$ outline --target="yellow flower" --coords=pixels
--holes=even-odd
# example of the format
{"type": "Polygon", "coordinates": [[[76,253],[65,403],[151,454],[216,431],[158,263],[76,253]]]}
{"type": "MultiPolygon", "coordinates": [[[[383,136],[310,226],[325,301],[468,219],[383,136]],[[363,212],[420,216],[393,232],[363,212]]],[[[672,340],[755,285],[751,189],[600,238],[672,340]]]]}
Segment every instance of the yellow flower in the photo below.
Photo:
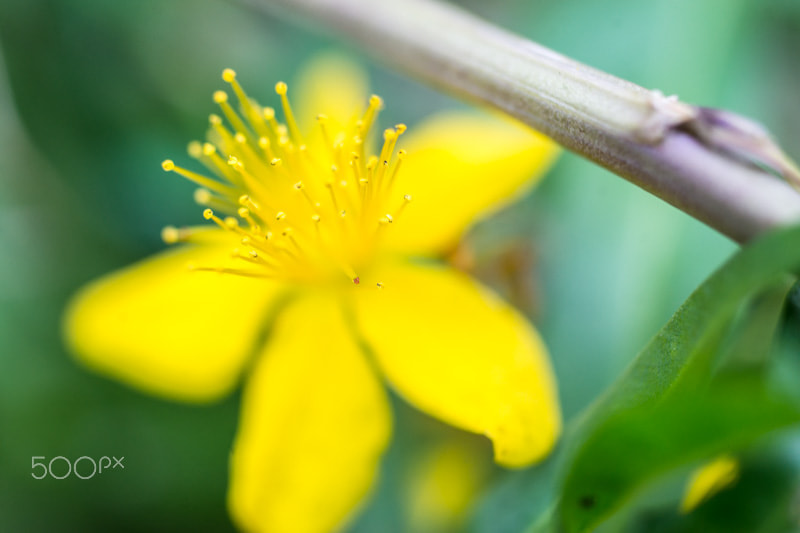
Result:
{"type": "Polygon", "coordinates": [[[454,244],[473,219],[515,196],[551,163],[558,149],[542,136],[507,123],[457,113],[433,117],[412,136],[402,124],[386,130],[373,152],[370,135],[383,102],[376,96],[367,99],[363,74],[348,62],[329,58],[316,63],[300,85],[301,114],[313,108],[325,115],[294,115],[284,83],[277,84],[286,124],[277,123],[275,111],[246,97],[232,70],[222,73],[238,99],[238,113],[222,90],[213,95],[228,123],[212,114],[207,143],[191,142],[188,151],[216,177],[210,178],[165,161],[162,166],[201,185],[194,198],[207,207],[203,215],[215,224],[164,230],[164,240],[183,245],[92,283],[75,297],[66,315],[66,336],[71,349],[84,364],[148,392],[183,401],[212,401],[229,392],[251,362],[230,469],[229,507],[237,524],[247,531],[325,532],[343,523],[369,490],[390,437],[391,417],[382,378],[414,406],[454,426],[490,437],[498,463],[511,467],[527,466],[550,451],[561,427],[556,388],[544,345],[529,323],[488,289],[451,268],[429,262],[412,262],[410,256],[435,256],[454,244]],[[366,100],[366,112],[356,113],[366,100]]]}
{"type": "Polygon", "coordinates": [[[696,469],[690,476],[680,508],[681,514],[687,514],[717,493],[733,484],[739,476],[739,463],[737,459],[728,455],[722,455],[696,469]]]}

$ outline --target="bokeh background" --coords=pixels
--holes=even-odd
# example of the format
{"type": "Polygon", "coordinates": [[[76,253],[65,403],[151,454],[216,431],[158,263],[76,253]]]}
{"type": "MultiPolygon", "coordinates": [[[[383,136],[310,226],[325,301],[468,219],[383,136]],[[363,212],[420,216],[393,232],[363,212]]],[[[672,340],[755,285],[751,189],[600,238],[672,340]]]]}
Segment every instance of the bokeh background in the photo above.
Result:
{"type": "MultiPolygon", "coordinates": [[[[362,51],[320,33],[319,28],[298,26],[222,0],[3,0],[0,4],[0,531],[232,531],[225,507],[228,450],[236,427],[239,395],[206,407],[162,402],[82,369],[63,351],[59,319],[67,299],[82,283],[162,249],[161,227],[196,223],[202,211],[190,200],[193,186],[160,170],[163,158],[184,159],[186,141],[203,136],[222,68],[233,67],[251,94],[267,103],[279,78],[291,82],[304,60],[331,49],[349,53],[369,69],[375,92],[385,98],[384,125],[403,121],[411,127],[430,113],[464,105],[371,61],[362,51]],[[125,456],[125,471],[110,471],[92,479],[36,480],[31,477],[31,456],[125,456]]],[[[475,273],[530,314],[551,349],[566,417],[574,415],[602,391],[690,293],[736,247],[728,240],[611,174],[571,154],[566,154],[533,194],[473,230],[467,238],[475,273]]],[[[800,158],[800,62],[800,3],[796,0],[503,0],[495,2],[461,1],[466,8],[582,62],[686,101],[740,112],[767,124],[791,155],[800,158]]],[[[384,463],[380,484],[353,531],[439,531],[467,528],[466,510],[507,476],[490,465],[490,446],[482,439],[451,430],[395,400],[398,422],[395,441],[384,463]]],[[[484,514],[473,526],[489,531],[493,518],[484,514]]]]}

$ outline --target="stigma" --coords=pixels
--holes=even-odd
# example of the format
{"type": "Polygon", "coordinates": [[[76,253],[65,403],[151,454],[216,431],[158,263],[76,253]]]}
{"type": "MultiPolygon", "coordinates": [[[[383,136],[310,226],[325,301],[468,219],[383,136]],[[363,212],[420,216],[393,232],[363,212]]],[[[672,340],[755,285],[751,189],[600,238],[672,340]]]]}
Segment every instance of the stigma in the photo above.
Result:
{"type": "MultiPolygon", "coordinates": [[[[225,91],[215,91],[213,98],[221,113],[210,115],[206,142],[194,141],[188,145],[188,154],[205,168],[201,173],[177,165],[169,159],[162,162],[162,170],[175,173],[199,185],[193,199],[204,208],[203,218],[230,237],[232,264],[196,266],[192,269],[297,282],[336,278],[349,280],[354,287],[361,284],[360,272],[368,267],[388,227],[395,226],[412,198],[409,194],[397,190],[398,176],[406,152],[395,148],[407,127],[402,123],[384,130],[374,153],[368,153],[383,99],[371,95],[362,113],[355,113],[347,124],[338,124],[325,115],[317,115],[314,129],[302,132],[291,104],[287,83],[279,82],[275,87],[283,117],[282,123],[273,107],[263,107],[245,93],[233,69],[225,69],[221,75],[235,96],[236,106],[225,91]]],[[[169,244],[207,238],[212,226],[186,228],[166,227],[162,233],[163,240],[169,244]]]]}

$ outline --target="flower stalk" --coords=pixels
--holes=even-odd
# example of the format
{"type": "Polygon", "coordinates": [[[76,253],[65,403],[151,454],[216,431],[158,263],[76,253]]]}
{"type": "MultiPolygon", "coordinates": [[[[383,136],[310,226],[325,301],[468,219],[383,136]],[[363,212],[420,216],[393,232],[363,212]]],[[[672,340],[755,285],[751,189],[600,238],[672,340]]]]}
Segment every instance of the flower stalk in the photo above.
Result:
{"type": "Polygon", "coordinates": [[[596,70],[488,23],[452,5],[427,0],[241,0],[257,8],[279,8],[334,29],[384,61],[454,95],[499,109],[544,133],[568,149],[612,171],[742,244],[770,229],[800,220],[800,194],[789,185],[800,186],[800,171],[758,124],[728,112],[697,107],[596,70]]]}

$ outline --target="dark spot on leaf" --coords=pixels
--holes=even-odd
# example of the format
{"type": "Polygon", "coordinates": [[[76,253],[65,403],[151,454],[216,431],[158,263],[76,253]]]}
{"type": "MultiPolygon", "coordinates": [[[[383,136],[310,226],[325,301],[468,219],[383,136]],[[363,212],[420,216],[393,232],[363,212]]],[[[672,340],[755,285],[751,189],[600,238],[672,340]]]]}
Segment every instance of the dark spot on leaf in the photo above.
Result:
{"type": "Polygon", "coordinates": [[[594,496],[588,495],[587,495],[580,498],[579,503],[580,506],[585,509],[588,509],[593,508],[596,502],[594,496]]]}

